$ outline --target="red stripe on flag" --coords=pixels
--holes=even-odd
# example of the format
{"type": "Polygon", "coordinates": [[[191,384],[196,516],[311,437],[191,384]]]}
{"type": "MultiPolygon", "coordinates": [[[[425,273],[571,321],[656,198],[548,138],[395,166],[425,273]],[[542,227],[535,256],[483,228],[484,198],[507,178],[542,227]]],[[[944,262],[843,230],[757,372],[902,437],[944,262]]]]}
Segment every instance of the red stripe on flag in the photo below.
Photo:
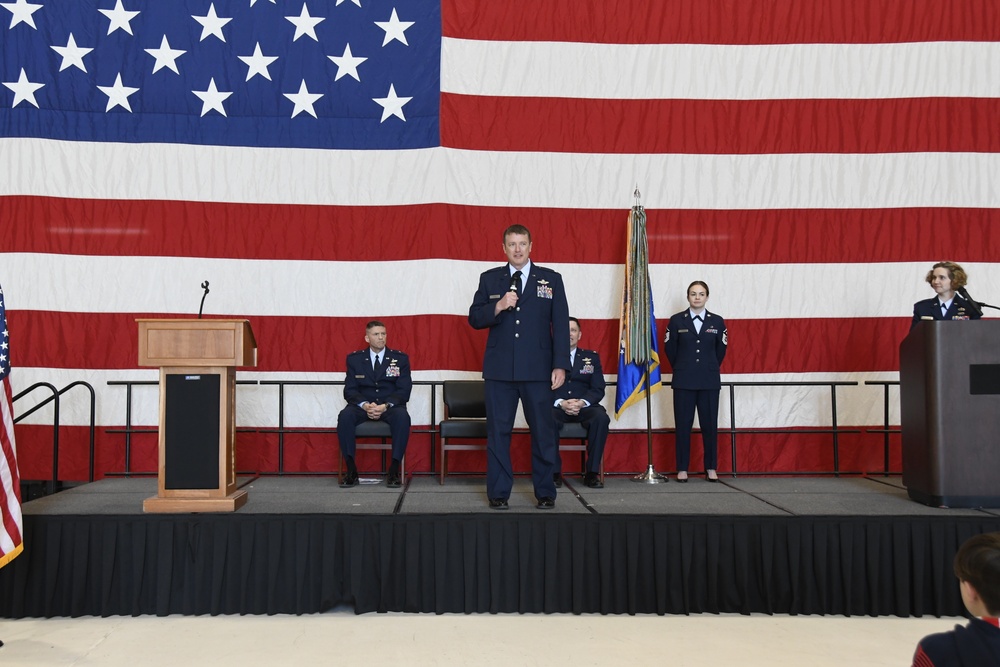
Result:
{"type": "MultiPolygon", "coordinates": [[[[171,201],[109,201],[17,196],[0,197],[0,220],[44,220],[46,224],[18,224],[6,229],[5,252],[103,255],[342,261],[391,261],[441,258],[503,262],[501,233],[509,224],[520,223],[532,230],[535,242],[533,257],[540,263],[622,264],[625,256],[625,239],[621,231],[625,213],[619,210],[482,207],[439,204],[386,207],[352,207],[230,204],[171,201]],[[393,243],[371,244],[370,229],[376,229],[393,243]],[[197,240],[192,230],[203,230],[197,240]]],[[[874,209],[740,210],[647,210],[651,263],[747,264],[936,261],[945,255],[967,262],[994,262],[1000,254],[1000,238],[991,231],[1000,228],[1000,209],[948,208],[882,208],[874,209]],[[938,241],[946,229],[946,248],[938,241]]]]}
{"type": "MultiPolygon", "coordinates": [[[[727,320],[731,347],[723,368],[723,373],[829,373],[891,371],[898,370],[898,345],[909,329],[909,318],[831,318],[755,320],[727,320]]],[[[9,313],[10,326],[19,338],[33,341],[32,347],[19,350],[22,367],[78,368],[84,359],[87,369],[137,369],[137,317],[156,317],[164,315],[66,313],[19,311],[9,313]]],[[[249,316],[259,347],[258,372],[344,372],[347,353],[364,347],[364,326],[368,318],[290,317],[249,316]]],[[[472,330],[464,316],[446,315],[383,317],[388,329],[388,346],[408,353],[414,371],[481,371],[486,332],[472,330]]],[[[605,373],[617,373],[618,320],[584,320],[584,346],[600,353],[605,373]]],[[[667,314],[660,313],[659,334],[663,334],[667,314]]]]}
{"type": "Polygon", "coordinates": [[[803,2],[799,0],[725,0],[709,3],[699,0],[621,0],[610,5],[599,0],[547,0],[544,11],[528,10],[520,3],[485,0],[442,0],[443,36],[475,40],[540,41],[647,44],[748,44],[831,43],[892,43],[934,41],[991,41],[1000,37],[1000,7],[992,0],[943,0],[915,2],[911,0],[826,0],[822,2],[803,2]]]}
{"type": "Polygon", "coordinates": [[[504,97],[487,97],[443,93],[441,100],[442,145],[462,149],[513,151],[580,152],[614,154],[722,154],[980,152],[1000,152],[1000,132],[996,131],[994,119],[1000,117],[1000,99],[956,98],[753,100],[628,100],[504,97]],[[517,130],[496,132],[500,125],[517,130]]]}

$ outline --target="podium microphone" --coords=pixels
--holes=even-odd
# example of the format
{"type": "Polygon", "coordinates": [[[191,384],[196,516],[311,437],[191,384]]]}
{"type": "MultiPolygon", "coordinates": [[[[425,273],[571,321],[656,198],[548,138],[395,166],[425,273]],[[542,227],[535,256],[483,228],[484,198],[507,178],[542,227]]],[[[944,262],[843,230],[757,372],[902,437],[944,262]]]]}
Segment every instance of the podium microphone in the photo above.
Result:
{"type": "Polygon", "coordinates": [[[977,316],[982,317],[983,313],[981,306],[981,304],[973,300],[965,288],[963,287],[957,289],[957,292],[967,301],[968,301],[973,311],[977,316]]]}
{"type": "Polygon", "coordinates": [[[205,300],[205,298],[209,292],[209,281],[205,280],[201,285],[204,290],[200,305],[198,314],[198,318],[201,319],[202,317],[202,312],[205,300]]]}

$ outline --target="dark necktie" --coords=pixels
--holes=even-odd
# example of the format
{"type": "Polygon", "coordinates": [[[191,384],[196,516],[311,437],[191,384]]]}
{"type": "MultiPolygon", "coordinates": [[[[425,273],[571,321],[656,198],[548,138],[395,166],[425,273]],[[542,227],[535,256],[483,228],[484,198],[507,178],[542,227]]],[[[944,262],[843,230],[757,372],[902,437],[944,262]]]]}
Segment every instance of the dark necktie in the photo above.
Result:
{"type": "Polygon", "coordinates": [[[944,303],[940,303],[940,305],[942,313],[942,317],[946,316],[947,309],[946,305],[944,303]]]}
{"type": "Polygon", "coordinates": [[[373,366],[373,371],[374,375],[378,375],[380,368],[380,363],[379,356],[375,355],[373,366]]]}
{"type": "Polygon", "coordinates": [[[694,318],[694,320],[701,322],[703,321],[702,316],[698,315],[697,314],[694,318]]]}
{"type": "Polygon", "coordinates": [[[522,272],[518,269],[513,275],[513,280],[517,288],[517,293],[519,297],[523,290],[522,272]]]}

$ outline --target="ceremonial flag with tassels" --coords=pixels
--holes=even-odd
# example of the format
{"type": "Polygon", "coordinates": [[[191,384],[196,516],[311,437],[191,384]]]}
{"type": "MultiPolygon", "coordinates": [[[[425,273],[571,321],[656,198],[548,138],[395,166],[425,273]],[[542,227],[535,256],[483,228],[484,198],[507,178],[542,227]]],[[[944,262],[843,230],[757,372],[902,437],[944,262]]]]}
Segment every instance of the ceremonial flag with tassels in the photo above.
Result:
{"type": "Polygon", "coordinates": [[[648,248],[646,230],[646,215],[642,206],[636,205],[630,211],[628,221],[627,253],[620,319],[619,339],[620,343],[615,416],[619,418],[624,409],[646,397],[647,384],[646,375],[648,368],[650,393],[654,393],[661,388],[659,346],[648,267],[648,248]]]}
{"type": "Polygon", "coordinates": [[[9,342],[3,291],[0,286],[0,385],[3,394],[0,398],[0,480],[0,568],[15,558],[23,550],[22,531],[22,519],[20,503],[20,484],[16,458],[16,452],[12,403],[12,393],[9,377],[11,368],[9,342]]]}

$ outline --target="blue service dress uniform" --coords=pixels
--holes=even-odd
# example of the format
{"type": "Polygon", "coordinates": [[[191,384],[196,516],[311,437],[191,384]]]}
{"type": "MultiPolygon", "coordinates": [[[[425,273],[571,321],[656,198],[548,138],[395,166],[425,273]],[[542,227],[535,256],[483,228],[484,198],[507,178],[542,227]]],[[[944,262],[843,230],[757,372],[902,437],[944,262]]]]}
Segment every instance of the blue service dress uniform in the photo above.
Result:
{"type": "Polygon", "coordinates": [[[384,348],[383,360],[378,375],[374,373],[369,347],[349,354],[346,363],[347,368],[344,395],[348,405],[338,415],[337,432],[341,454],[346,457],[354,457],[356,449],[356,425],[369,420],[367,414],[359,405],[366,402],[391,405],[379,419],[389,424],[392,440],[392,459],[402,460],[406,450],[411,422],[405,404],[409,399],[412,387],[409,357],[399,350],[384,348]]]}
{"type": "MultiPolygon", "coordinates": [[[[602,459],[610,425],[610,418],[605,409],[600,403],[605,397],[606,384],[599,355],[594,351],[577,348],[571,369],[564,384],[554,392],[553,402],[560,399],[582,399],[588,401],[590,405],[582,409],[578,415],[568,415],[558,407],[553,407],[553,416],[557,423],[557,434],[559,423],[576,422],[583,424],[587,431],[587,451],[586,472],[599,474],[602,459]]],[[[561,472],[561,462],[556,472],[561,472]]]]}
{"type": "Polygon", "coordinates": [[[529,272],[522,280],[523,287],[516,308],[494,314],[496,304],[511,287],[511,266],[507,264],[482,273],[467,319],[474,329],[489,329],[483,364],[488,431],[487,446],[487,494],[490,499],[507,500],[514,484],[510,455],[510,442],[519,399],[531,432],[532,477],[536,498],[556,498],[556,490],[553,479],[558,453],[552,409],[551,373],[556,367],[569,371],[569,320],[568,305],[561,275],[553,270],[531,263],[525,267],[529,272]]]}
{"type": "Polygon", "coordinates": [[[911,329],[925,317],[930,317],[936,320],[976,320],[981,319],[981,315],[975,312],[971,304],[957,293],[953,298],[951,305],[946,312],[942,312],[941,303],[937,297],[919,301],[914,304],[913,315],[911,323],[911,329]]]}
{"type": "Polygon", "coordinates": [[[672,369],[672,385],[676,433],[676,462],[678,471],[688,471],[690,455],[690,441],[695,409],[697,410],[702,433],[706,469],[717,469],[717,444],[719,393],[721,388],[720,366],[727,352],[728,336],[723,317],[705,310],[702,314],[703,322],[698,333],[689,309],[671,316],[665,338],[665,353],[672,369]]]}

